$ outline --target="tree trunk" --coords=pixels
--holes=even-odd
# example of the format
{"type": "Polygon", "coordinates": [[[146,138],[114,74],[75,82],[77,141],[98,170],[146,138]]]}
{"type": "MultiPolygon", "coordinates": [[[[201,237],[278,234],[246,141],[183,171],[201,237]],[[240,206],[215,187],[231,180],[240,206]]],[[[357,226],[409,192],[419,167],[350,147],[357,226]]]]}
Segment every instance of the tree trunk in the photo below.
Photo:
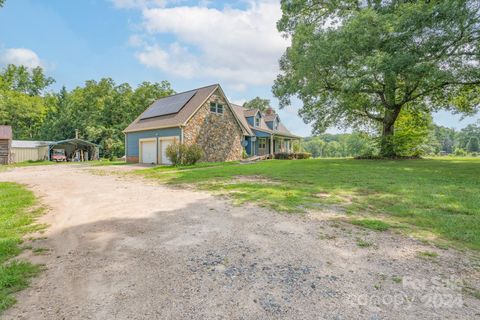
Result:
{"type": "Polygon", "coordinates": [[[381,139],[380,154],[381,156],[386,157],[392,158],[396,156],[395,146],[393,138],[394,138],[395,127],[395,123],[397,119],[400,112],[401,108],[393,110],[387,110],[384,117],[383,122],[382,135],[381,139]]]}

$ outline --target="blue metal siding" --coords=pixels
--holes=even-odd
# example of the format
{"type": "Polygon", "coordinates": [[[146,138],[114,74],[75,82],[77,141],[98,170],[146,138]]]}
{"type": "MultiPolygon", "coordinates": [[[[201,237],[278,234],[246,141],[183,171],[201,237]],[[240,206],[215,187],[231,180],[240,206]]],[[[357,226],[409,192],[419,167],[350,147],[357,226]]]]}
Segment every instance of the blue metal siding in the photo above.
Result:
{"type": "Polygon", "coordinates": [[[246,117],[246,119],[249,125],[254,126],[254,117],[246,117]]]}
{"type": "Polygon", "coordinates": [[[181,129],[178,127],[174,128],[170,128],[142,131],[126,133],[127,150],[126,155],[129,156],[139,156],[139,139],[149,138],[174,136],[181,137],[181,129]]]}
{"type": "Polygon", "coordinates": [[[273,130],[273,121],[266,121],[267,126],[272,130],[273,130]]]}
{"type": "Polygon", "coordinates": [[[251,137],[247,136],[248,137],[245,137],[246,142],[247,140],[247,146],[245,148],[247,154],[249,155],[253,154],[251,153],[252,149],[252,144],[251,137]]]}

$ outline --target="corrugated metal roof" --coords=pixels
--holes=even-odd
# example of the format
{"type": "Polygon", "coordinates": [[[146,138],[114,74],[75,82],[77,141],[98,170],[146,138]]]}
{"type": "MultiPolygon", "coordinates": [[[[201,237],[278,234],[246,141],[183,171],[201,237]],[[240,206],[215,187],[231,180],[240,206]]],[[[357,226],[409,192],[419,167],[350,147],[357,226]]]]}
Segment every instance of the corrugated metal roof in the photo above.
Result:
{"type": "Polygon", "coordinates": [[[8,139],[8,140],[12,139],[12,127],[8,125],[0,125],[0,139],[8,139]]]}
{"type": "Polygon", "coordinates": [[[84,145],[99,147],[99,145],[93,143],[88,141],[76,138],[72,138],[74,139],[69,139],[57,141],[48,142],[53,146],[65,144],[84,145]]]}
{"type": "Polygon", "coordinates": [[[47,146],[52,141],[36,141],[16,140],[12,140],[12,148],[36,148],[42,146],[47,146]]]}

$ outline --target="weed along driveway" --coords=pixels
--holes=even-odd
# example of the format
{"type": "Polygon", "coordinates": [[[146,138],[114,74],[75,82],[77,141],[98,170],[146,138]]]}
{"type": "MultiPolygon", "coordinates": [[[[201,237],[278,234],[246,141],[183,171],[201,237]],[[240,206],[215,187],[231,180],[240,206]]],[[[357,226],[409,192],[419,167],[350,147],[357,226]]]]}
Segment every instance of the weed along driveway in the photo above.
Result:
{"type": "Polygon", "coordinates": [[[440,249],[389,231],[382,232],[328,219],[330,214],[322,213],[308,215],[282,214],[252,206],[233,206],[230,200],[213,196],[207,193],[171,187],[137,177],[93,174],[90,167],[72,165],[57,165],[17,168],[1,172],[0,180],[26,184],[50,210],[40,220],[49,224],[40,245],[50,250],[35,258],[37,263],[44,263],[47,267],[32,283],[31,287],[17,294],[18,303],[2,315],[7,319],[290,319],[349,319],[353,318],[372,319],[388,318],[415,319],[445,318],[474,319],[480,316],[480,300],[465,291],[470,287],[479,287],[478,261],[471,252],[460,253],[451,249],[440,249]]]}

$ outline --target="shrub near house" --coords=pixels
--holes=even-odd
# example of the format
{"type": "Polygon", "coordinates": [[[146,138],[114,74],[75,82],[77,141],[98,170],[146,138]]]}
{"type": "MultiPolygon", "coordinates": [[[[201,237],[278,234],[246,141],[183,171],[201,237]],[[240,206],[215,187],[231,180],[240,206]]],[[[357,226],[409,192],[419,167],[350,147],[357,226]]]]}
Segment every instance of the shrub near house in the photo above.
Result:
{"type": "Polygon", "coordinates": [[[201,158],[203,154],[202,149],[197,145],[186,146],[185,144],[175,143],[168,146],[166,151],[168,159],[171,161],[172,165],[193,165],[198,162],[201,158]]]}

